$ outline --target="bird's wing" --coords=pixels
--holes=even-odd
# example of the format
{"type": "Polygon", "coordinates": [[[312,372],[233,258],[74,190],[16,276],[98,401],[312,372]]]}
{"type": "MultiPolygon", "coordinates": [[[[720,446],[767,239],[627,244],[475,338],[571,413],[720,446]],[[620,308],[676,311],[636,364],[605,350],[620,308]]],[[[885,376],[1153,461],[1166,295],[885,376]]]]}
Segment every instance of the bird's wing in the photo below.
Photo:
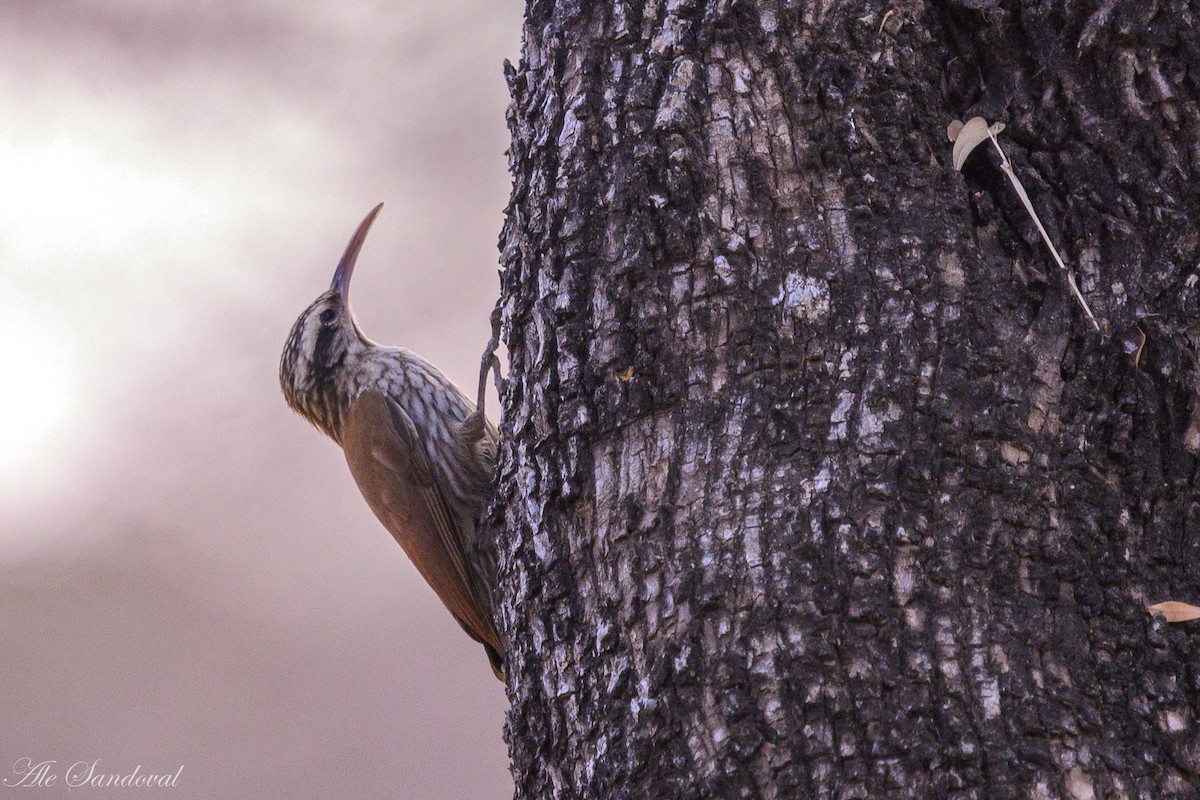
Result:
{"type": "Polygon", "coordinates": [[[369,506],[406,552],[415,566],[466,631],[489,647],[502,651],[498,636],[473,592],[465,554],[467,532],[458,531],[448,504],[433,475],[430,458],[409,415],[393,400],[375,389],[363,392],[350,408],[343,423],[342,446],[352,474],[369,506]]]}

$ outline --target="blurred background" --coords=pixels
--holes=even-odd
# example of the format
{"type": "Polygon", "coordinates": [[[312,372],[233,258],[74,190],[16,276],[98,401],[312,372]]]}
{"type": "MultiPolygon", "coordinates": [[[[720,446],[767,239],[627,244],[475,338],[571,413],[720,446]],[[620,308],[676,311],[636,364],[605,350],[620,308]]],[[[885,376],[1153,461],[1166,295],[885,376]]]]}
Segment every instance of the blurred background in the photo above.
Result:
{"type": "MultiPolygon", "coordinates": [[[[328,284],[346,241],[369,208],[385,201],[355,275],[355,308],[364,330],[377,341],[405,345],[438,364],[471,395],[497,289],[497,240],[507,195],[504,58],[518,58],[521,0],[297,2],[293,0],[8,0],[0,5],[0,674],[0,777],[12,782],[18,761],[92,762],[108,773],[182,771],[175,789],[75,789],[79,797],[496,798],[512,796],[502,732],[506,699],[480,648],[463,634],[360,499],[338,448],[286,408],[277,385],[278,355],[294,319],[328,284]]],[[[0,796],[67,796],[60,777],[57,790],[0,787],[0,796]]]]}

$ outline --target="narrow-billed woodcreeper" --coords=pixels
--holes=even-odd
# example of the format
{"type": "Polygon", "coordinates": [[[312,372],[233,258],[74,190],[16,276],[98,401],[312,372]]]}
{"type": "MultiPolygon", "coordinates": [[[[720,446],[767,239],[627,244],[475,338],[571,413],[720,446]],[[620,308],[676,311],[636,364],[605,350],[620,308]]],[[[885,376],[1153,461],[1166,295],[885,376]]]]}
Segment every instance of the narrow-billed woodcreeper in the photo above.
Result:
{"type": "Polygon", "coordinates": [[[349,284],[359,252],[382,203],[365,217],[348,244],[330,285],[296,320],[281,356],[280,383],[288,404],[342,447],[352,475],[372,511],[397,540],[422,575],[467,633],[483,644],[496,675],[502,679],[504,647],[492,621],[492,590],[495,572],[494,545],[486,540],[481,521],[490,493],[497,432],[470,400],[438,368],[406,349],[380,346],[361,333],[349,304],[349,284]]]}

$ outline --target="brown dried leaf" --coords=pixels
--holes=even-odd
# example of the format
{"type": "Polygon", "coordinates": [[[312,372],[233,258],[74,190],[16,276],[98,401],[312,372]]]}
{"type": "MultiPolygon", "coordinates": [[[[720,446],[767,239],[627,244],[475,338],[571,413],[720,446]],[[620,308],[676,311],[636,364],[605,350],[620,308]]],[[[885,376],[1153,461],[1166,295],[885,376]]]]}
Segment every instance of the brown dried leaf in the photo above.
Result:
{"type": "Polygon", "coordinates": [[[1175,601],[1166,601],[1148,607],[1148,611],[1162,615],[1166,621],[1171,623],[1192,621],[1191,620],[1200,619],[1200,607],[1195,606],[1175,601]]]}
{"type": "Polygon", "coordinates": [[[950,142],[954,142],[965,125],[961,120],[953,119],[947,126],[946,133],[950,142]]]}
{"type": "Polygon", "coordinates": [[[953,165],[956,170],[960,171],[966,159],[975,148],[982,142],[988,139],[988,125],[986,119],[977,115],[966,122],[956,136],[953,151],[953,165]]]}

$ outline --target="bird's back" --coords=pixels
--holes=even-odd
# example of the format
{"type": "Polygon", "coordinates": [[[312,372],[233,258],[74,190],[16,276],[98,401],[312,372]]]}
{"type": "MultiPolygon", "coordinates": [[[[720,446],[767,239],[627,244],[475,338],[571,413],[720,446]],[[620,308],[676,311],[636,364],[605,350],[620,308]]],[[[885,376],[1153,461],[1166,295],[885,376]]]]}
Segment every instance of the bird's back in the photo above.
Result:
{"type": "Polygon", "coordinates": [[[373,512],[396,539],[428,583],[467,632],[487,646],[494,662],[505,651],[492,623],[492,588],[495,572],[494,553],[476,529],[490,489],[491,457],[494,453],[495,431],[484,422],[482,432],[473,435],[465,423],[471,404],[455,388],[452,395],[433,383],[422,386],[411,374],[403,379],[392,379],[387,394],[377,389],[364,390],[348,410],[343,424],[341,441],[351,473],[373,512]]]}

